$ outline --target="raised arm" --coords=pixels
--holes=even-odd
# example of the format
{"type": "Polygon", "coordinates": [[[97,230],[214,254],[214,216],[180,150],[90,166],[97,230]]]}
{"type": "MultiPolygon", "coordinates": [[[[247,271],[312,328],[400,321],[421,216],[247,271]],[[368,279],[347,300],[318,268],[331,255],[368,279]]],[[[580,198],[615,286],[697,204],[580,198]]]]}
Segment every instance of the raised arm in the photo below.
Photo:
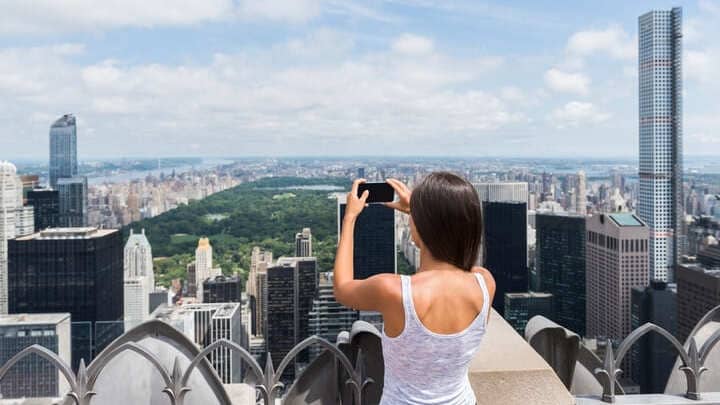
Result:
{"type": "Polygon", "coordinates": [[[357,218],[364,208],[369,194],[367,190],[359,198],[357,194],[358,186],[366,180],[360,179],[354,182],[351,190],[347,197],[346,207],[334,267],[334,292],[336,300],[346,306],[358,310],[372,310],[382,312],[389,301],[388,299],[392,292],[397,276],[390,274],[381,274],[373,276],[365,280],[354,280],[353,258],[354,254],[354,231],[357,218]]]}

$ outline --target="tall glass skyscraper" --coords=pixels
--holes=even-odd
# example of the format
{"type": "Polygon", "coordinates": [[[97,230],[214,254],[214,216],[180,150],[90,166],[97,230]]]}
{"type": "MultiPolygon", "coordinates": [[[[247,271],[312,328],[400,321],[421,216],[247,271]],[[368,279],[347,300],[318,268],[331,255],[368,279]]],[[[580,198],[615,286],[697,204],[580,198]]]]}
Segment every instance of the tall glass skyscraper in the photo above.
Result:
{"type": "Polygon", "coordinates": [[[639,202],[637,212],[640,217],[650,228],[649,270],[651,279],[670,281],[674,279],[673,268],[682,252],[685,238],[681,226],[684,214],[682,179],[682,8],[674,8],[670,10],[658,10],[649,12],[639,17],[639,202]]]}
{"type": "Polygon", "coordinates": [[[49,135],[50,139],[50,155],[49,174],[50,186],[55,189],[59,178],[68,178],[76,176],[78,172],[77,155],[77,145],[76,120],[74,116],[70,114],[66,114],[55,121],[51,126],[49,135]]]}

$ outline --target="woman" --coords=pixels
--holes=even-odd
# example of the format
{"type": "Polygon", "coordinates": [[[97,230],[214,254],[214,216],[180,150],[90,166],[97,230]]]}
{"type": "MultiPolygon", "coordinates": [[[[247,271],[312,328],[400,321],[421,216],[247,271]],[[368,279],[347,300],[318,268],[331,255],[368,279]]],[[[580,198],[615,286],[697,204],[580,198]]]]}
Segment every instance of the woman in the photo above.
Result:
{"type": "Polygon", "coordinates": [[[349,194],[334,268],[334,291],[336,299],[344,305],[359,310],[379,311],[384,321],[382,340],[385,369],[384,386],[381,405],[424,405],[428,404],[471,405],[477,403],[467,376],[469,362],[478,349],[485,332],[489,310],[495,290],[494,280],[487,270],[474,266],[481,241],[482,229],[481,205],[474,187],[464,179],[448,172],[437,172],[429,175],[411,191],[400,181],[393,179],[386,180],[395,190],[399,200],[384,205],[409,215],[412,238],[421,250],[421,265],[416,275],[379,274],[364,280],[353,280],[353,238],[355,221],[366,205],[368,191],[358,198],[357,191],[362,179],[355,181],[349,194]]]}

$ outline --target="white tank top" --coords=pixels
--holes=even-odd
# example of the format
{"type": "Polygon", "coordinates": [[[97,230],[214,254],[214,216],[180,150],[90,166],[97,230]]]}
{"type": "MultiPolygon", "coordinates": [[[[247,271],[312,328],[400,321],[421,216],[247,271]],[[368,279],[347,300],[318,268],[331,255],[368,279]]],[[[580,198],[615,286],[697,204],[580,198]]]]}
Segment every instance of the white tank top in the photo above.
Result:
{"type": "Polygon", "coordinates": [[[415,310],[412,298],[411,280],[410,276],[401,276],[403,306],[405,315],[405,323],[403,331],[396,337],[388,337],[383,330],[382,337],[382,347],[385,365],[383,394],[379,405],[429,405],[433,404],[454,405],[475,405],[476,399],[469,382],[468,373],[469,363],[478,350],[485,333],[490,302],[489,295],[483,276],[479,273],[474,273],[483,293],[483,306],[480,312],[468,327],[462,331],[451,334],[438,334],[427,329],[421,322],[415,310]]]}

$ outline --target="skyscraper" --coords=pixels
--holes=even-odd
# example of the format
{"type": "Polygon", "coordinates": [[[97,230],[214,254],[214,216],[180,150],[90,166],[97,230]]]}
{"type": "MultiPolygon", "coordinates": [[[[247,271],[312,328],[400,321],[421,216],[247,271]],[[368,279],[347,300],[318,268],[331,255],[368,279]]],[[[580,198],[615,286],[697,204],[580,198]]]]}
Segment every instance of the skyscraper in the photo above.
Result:
{"type": "Polygon", "coordinates": [[[295,239],[295,257],[308,257],[312,256],[312,236],[310,228],[303,228],[302,232],[296,234],[295,239]]]}
{"type": "Polygon", "coordinates": [[[88,362],[87,354],[98,353],[110,341],[122,333],[123,309],[123,255],[122,237],[117,230],[90,228],[52,228],[34,234],[13,239],[8,242],[9,261],[8,278],[9,313],[48,313],[69,312],[73,323],[88,322],[92,339],[78,335],[73,327],[73,367],[77,367],[81,356],[88,362]],[[87,346],[93,341],[92,347],[87,346]]]}
{"type": "MultiPolygon", "coordinates": [[[[354,279],[365,279],[379,273],[396,273],[397,263],[396,265],[395,226],[395,211],[382,205],[376,204],[371,204],[361,212],[356,221],[354,233],[354,279]]],[[[338,199],[338,236],[341,233],[346,204],[344,198],[338,199]]]]}
{"type": "Polygon", "coordinates": [[[635,287],[644,287],[649,284],[648,260],[648,228],[636,215],[629,213],[597,214],[586,219],[586,336],[593,338],[609,338],[616,342],[623,339],[631,332],[631,290],[635,287]]]}
{"type": "MultiPolygon", "coordinates": [[[[152,317],[166,322],[184,334],[198,346],[204,348],[221,339],[226,339],[239,345],[246,349],[249,348],[248,337],[242,324],[240,303],[214,303],[210,304],[191,304],[169,307],[163,304],[153,312],[152,317]]],[[[238,353],[227,348],[218,348],[210,353],[207,359],[216,371],[223,384],[241,383],[242,379],[242,359],[238,353]]]]}
{"type": "Polygon", "coordinates": [[[559,214],[547,213],[536,215],[536,270],[540,282],[539,291],[547,292],[553,294],[553,311],[549,318],[561,325],[581,335],[585,335],[585,313],[579,309],[585,308],[586,299],[585,272],[585,216],[573,214],[559,214]]]}
{"type": "MultiPolygon", "coordinates": [[[[549,293],[526,292],[524,293],[506,293],[504,298],[505,302],[505,313],[504,317],[522,337],[529,320],[533,317],[540,315],[552,320],[553,314],[553,295],[549,293]]],[[[569,329],[571,327],[565,326],[569,329]]]]}
{"type": "Polygon", "coordinates": [[[63,178],[68,178],[76,176],[78,172],[76,120],[74,116],[70,114],[66,114],[55,121],[51,126],[49,135],[50,141],[50,152],[49,173],[50,187],[57,188],[58,179],[63,178]]]}
{"type": "Polygon", "coordinates": [[[124,317],[126,330],[141,323],[149,318],[149,297],[155,286],[151,245],[145,235],[144,229],[137,235],[131,228],[130,235],[124,247],[124,317]]]}
{"type": "MultiPolygon", "coordinates": [[[[632,357],[633,370],[631,370],[633,379],[639,384],[642,393],[664,393],[666,383],[671,372],[677,355],[675,348],[661,336],[653,333],[643,338],[633,346],[632,357]]],[[[653,281],[650,286],[644,288],[638,287],[632,289],[632,303],[631,326],[633,330],[646,323],[650,322],[665,329],[673,335],[677,337],[677,294],[675,286],[663,282],[653,281]]]]}
{"type": "MultiPolygon", "coordinates": [[[[315,258],[279,258],[276,265],[267,269],[266,326],[266,334],[267,348],[277,366],[284,356],[297,344],[309,336],[309,317],[317,291],[317,274],[315,258]]],[[[308,360],[308,352],[298,355],[297,360],[302,363],[308,360]]],[[[293,374],[291,370],[286,376],[290,376],[293,374]]]]}
{"type": "Polygon", "coordinates": [[[674,8],[670,10],[655,10],[639,16],[639,193],[637,213],[650,229],[649,254],[649,269],[651,279],[673,281],[673,269],[682,253],[685,237],[682,233],[682,222],[684,215],[682,150],[682,8],[674,8]]]}
{"type": "Polygon", "coordinates": [[[586,206],[587,199],[586,186],[586,176],[585,172],[581,170],[577,175],[577,188],[575,197],[576,201],[576,212],[582,215],[586,215],[587,211],[586,206]]]}
{"type": "Polygon", "coordinates": [[[720,304],[720,267],[712,267],[697,263],[683,264],[677,267],[677,295],[678,317],[678,337],[684,342],[699,320],[711,309],[720,304]]]}
{"type": "Polygon", "coordinates": [[[213,278],[208,279],[203,282],[203,303],[218,303],[241,302],[241,280],[238,276],[228,277],[220,275],[213,278]]]}
{"type": "Polygon", "coordinates": [[[529,276],[527,266],[527,204],[523,202],[495,202],[483,201],[484,230],[484,246],[482,250],[482,262],[484,267],[491,271],[496,282],[496,291],[492,306],[503,316],[504,314],[505,293],[527,292],[529,287],[529,276]]]}
{"type": "Polygon", "coordinates": [[[87,214],[88,216],[87,204],[88,186],[86,177],[73,177],[71,178],[61,178],[57,179],[57,189],[59,193],[59,207],[60,213],[59,218],[60,226],[65,227],[83,227],[87,225],[87,214]]]}
{"type": "Polygon", "coordinates": [[[524,182],[496,182],[494,183],[475,183],[474,186],[477,190],[480,201],[488,201],[499,202],[503,201],[528,202],[528,183],[524,182]]]}
{"type": "Polygon", "coordinates": [[[272,251],[263,250],[256,246],[252,248],[250,269],[246,286],[251,314],[251,330],[253,335],[263,335],[265,330],[265,316],[266,312],[264,308],[266,293],[266,276],[267,268],[272,265],[273,255],[272,251]]]}
{"type": "Polygon", "coordinates": [[[195,254],[196,259],[195,262],[195,280],[197,292],[196,296],[202,303],[203,299],[203,282],[207,279],[220,275],[219,269],[213,267],[213,249],[207,236],[199,239],[195,254]]]}
{"type": "Polygon", "coordinates": [[[4,314],[8,313],[8,241],[16,236],[16,218],[19,198],[21,198],[21,190],[18,189],[18,184],[15,166],[12,163],[0,161],[0,314],[4,314]]]}
{"type": "MultiPolygon", "coordinates": [[[[310,334],[319,336],[331,342],[336,341],[339,333],[343,331],[347,331],[351,330],[353,324],[359,317],[358,311],[346,307],[336,301],[334,294],[332,280],[332,273],[320,273],[319,276],[317,297],[313,300],[311,312],[309,314],[309,330],[310,334]]],[[[318,354],[322,349],[316,346],[310,348],[311,353],[318,354]]]]}
{"type": "MultiPolygon", "coordinates": [[[[53,313],[51,314],[22,314],[0,315],[0,364],[7,362],[10,358],[24,349],[34,344],[38,344],[56,353],[63,361],[70,362],[71,354],[71,325],[69,313],[53,313]]],[[[37,355],[32,355],[25,358],[11,368],[0,383],[0,391],[3,399],[20,398],[55,398],[63,396],[69,389],[68,383],[62,374],[46,360],[37,355]]]]}

